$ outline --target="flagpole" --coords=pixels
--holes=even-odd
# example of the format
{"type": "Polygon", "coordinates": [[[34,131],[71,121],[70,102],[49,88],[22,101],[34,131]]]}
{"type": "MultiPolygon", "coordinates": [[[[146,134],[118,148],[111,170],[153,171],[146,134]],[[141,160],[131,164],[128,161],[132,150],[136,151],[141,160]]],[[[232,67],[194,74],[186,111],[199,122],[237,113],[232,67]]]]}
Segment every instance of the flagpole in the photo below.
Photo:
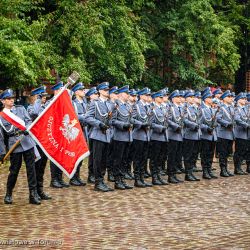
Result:
{"type": "MultiPolygon", "coordinates": [[[[68,81],[67,83],[61,91],[62,93],[63,89],[67,89],[68,86],[72,85],[79,79],[80,75],[75,71],[73,71],[73,73],[68,77],[68,81]]],[[[9,150],[6,154],[2,161],[2,165],[4,162],[8,157],[15,149],[20,143],[22,140],[23,138],[24,140],[25,135],[21,135],[21,139],[20,137],[18,141],[16,141],[16,142],[9,150]]],[[[29,132],[29,131],[38,118],[38,116],[29,127],[29,128],[26,129],[27,132],[29,132]]],[[[42,115],[41,113],[39,117],[42,115]]]]}

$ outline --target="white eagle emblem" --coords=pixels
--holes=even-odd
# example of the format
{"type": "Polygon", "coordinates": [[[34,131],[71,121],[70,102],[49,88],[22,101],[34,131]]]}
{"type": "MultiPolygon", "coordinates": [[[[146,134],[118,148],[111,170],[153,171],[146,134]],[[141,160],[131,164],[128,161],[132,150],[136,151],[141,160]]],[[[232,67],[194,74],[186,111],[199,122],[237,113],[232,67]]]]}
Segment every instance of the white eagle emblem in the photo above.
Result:
{"type": "Polygon", "coordinates": [[[69,143],[77,138],[77,137],[79,133],[79,129],[75,127],[74,126],[79,122],[76,119],[70,120],[70,117],[67,113],[64,117],[62,122],[63,126],[64,127],[60,127],[60,129],[62,132],[63,136],[67,139],[69,143]]]}

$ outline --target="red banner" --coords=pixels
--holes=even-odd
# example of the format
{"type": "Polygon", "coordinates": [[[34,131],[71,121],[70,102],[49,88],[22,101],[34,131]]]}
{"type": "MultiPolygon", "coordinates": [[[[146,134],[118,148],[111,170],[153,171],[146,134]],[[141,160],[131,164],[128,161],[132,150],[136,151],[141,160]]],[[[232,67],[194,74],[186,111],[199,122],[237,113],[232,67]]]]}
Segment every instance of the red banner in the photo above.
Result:
{"type": "Polygon", "coordinates": [[[89,155],[89,150],[76,114],[72,104],[72,102],[67,89],[63,89],[55,98],[42,113],[32,124],[28,129],[28,130],[33,138],[43,150],[50,160],[57,165],[70,179],[73,176],[79,163],[86,157],[89,155]]]}

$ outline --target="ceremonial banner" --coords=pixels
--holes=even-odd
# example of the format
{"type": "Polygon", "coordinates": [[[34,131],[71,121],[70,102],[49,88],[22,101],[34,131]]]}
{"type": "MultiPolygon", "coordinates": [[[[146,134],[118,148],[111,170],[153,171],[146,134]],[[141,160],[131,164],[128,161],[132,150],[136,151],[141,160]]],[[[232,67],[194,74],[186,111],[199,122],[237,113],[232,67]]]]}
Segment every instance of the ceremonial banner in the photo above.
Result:
{"type": "Polygon", "coordinates": [[[72,178],[78,165],[83,159],[89,155],[89,151],[81,127],[74,109],[72,103],[68,90],[64,88],[37,118],[28,129],[29,133],[42,149],[49,159],[58,167],[70,178],[72,178]]]}

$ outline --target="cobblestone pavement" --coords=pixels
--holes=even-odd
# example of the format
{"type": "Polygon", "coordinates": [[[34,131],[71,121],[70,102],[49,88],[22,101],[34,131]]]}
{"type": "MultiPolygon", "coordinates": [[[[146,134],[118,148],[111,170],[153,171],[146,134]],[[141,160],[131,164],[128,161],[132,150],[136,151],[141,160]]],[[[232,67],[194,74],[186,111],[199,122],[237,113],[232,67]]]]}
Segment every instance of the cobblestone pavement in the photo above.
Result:
{"type": "MultiPolygon", "coordinates": [[[[67,189],[55,189],[49,188],[49,169],[46,170],[45,190],[53,196],[53,201],[43,201],[42,205],[38,206],[28,204],[28,194],[25,167],[22,168],[13,196],[14,202],[12,206],[4,205],[3,200],[5,192],[6,177],[8,172],[7,167],[2,166],[0,170],[1,183],[0,188],[0,249],[10,249],[14,248],[27,249],[29,245],[22,246],[22,244],[28,244],[34,249],[42,248],[47,249],[51,248],[56,249],[159,249],[250,249],[250,176],[238,176],[227,178],[220,178],[216,180],[191,183],[187,182],[180,184],[141,189],[136,188],[132,190],[103,193],[94,192],[92,184],[85,187],[71,187],[67,189]],[[15,240],[13,244],[10,240],[15,240]]],[[[86,179],[86,167],[81,175],[86,179]]]]}

